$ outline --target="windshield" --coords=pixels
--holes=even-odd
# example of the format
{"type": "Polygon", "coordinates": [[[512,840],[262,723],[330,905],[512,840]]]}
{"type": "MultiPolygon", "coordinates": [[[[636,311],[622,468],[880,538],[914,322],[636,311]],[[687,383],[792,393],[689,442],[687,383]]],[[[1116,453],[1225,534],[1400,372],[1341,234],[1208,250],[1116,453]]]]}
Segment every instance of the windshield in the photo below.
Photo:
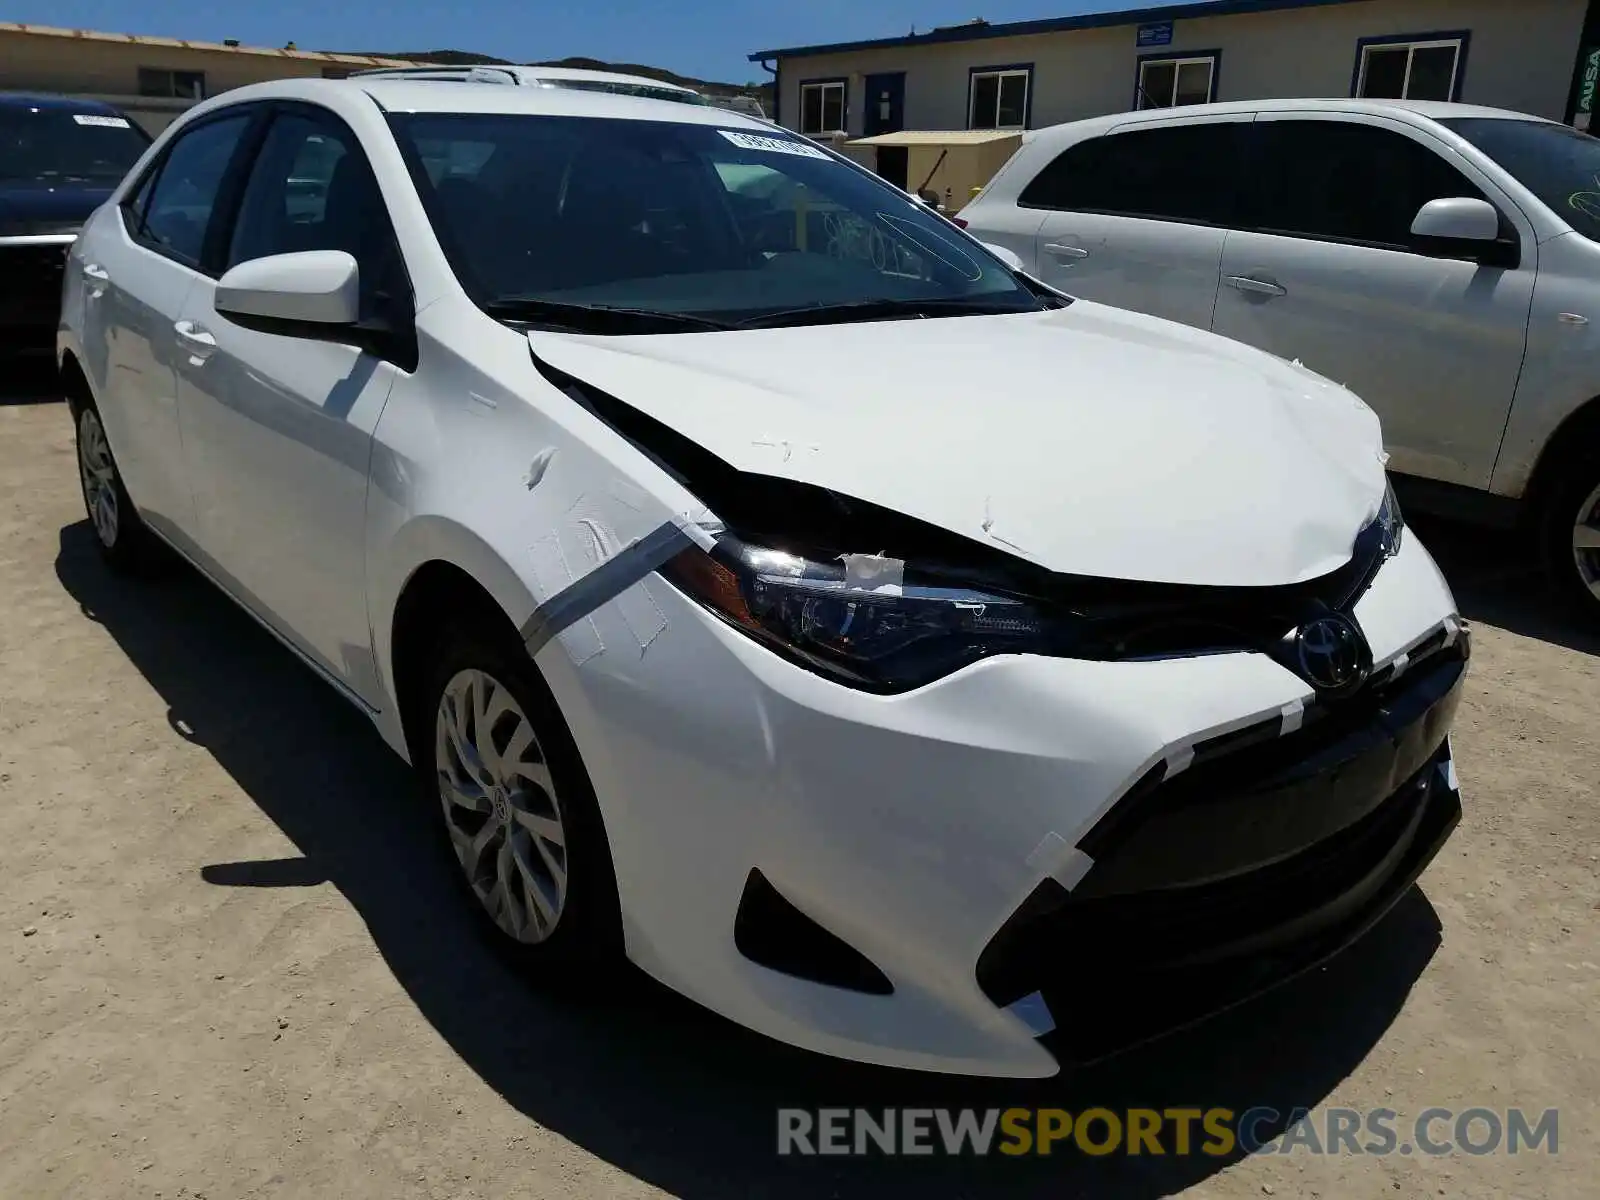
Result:
{"type": "Polygon", "coordinates": [[[150,140],[126,118],[110,114],[78,111],[55,107],[9,104],[0,106],[0,179],[9,182],[80,182],[113,187],[146,149],[150,140]]]}
{"type": "Polygon", "coordinates": [[[704,105],[709,102],[698,93],[672,88],[620,81],[544,78],[539,81],[542,86],[564,89],[625,95],[699,105],[704,105]]]}
{"type": "Polygon", "coordinates": [[[390,116],[433,224],[463,286],[482,308],[506,316],[519,302],[548,312],[553,304],[671,315],[671,329],[745,322],[814,323],[819,311],[838,311],[841,319],[866,319],[895,304],[964,312],[1010,312],[1042,308],[1039,296],[969,238],[902,192],[797,137],[681,123],[553,116],[412,113],[390,116]]]}
{"type": "Polygon", "coordinates": [[[1567,126],[1531,120],[1464,118],[1443,120],[1443,124],[1476,146],[1583,235],[1600,242],[1600,140],[1567,126]]]}

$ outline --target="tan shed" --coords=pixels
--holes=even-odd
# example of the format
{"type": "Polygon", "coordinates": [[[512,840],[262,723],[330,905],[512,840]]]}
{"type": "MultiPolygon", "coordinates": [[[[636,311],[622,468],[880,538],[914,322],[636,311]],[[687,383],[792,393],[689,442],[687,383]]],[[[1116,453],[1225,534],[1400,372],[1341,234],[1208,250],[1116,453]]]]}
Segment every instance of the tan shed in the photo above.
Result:
{"type": "MultiPolygon", "coordinates": [[[[957,212],[984,186],[1021,145],[1021,130],[904,130],[851,140],[847,145],[851,151],[867,151],[872,148],[903,147],[908,154],[906,189],[914,194],[927,190],[936,191],[947,213],[957,212]]],[[[851,154],[870,167],[873,163],[862,154],[851,154]]]]}

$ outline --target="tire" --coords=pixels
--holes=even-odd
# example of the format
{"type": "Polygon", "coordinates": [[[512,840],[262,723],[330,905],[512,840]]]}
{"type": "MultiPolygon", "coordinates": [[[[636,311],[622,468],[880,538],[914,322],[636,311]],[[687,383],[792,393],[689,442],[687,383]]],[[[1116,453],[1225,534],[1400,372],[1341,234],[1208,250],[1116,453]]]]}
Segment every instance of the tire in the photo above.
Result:
{"type": "Polygon", "coordinates": [[[493,949],[534,973],[541,985],[584,993],[611,979],[623,959],[620,909],[610,851],[593,789],[569,731],[546,684],[514,635],[494,637],[492,621],[447,627],[436,646],[414,724],[418,773],[445,835],[456,874],[493,949]]]}
{"type": "Polygon", "coordinates": [[[1600,455],[1590,452],[1569,462],[1547,496],[1541,520],[1544,557],[1553,581],[1571,605],[1592,620],[1600,621],[1600,455]]]}
{"type": "Polygon", "coordinates": [[[75,417],[77,458],[82,496],[101,557],[114,572],[126,575],[146,574],[160,563],[162,548],[134,507],[114,458],[97,409],[92,403],[81,402],[71,407],[75,417]]]}

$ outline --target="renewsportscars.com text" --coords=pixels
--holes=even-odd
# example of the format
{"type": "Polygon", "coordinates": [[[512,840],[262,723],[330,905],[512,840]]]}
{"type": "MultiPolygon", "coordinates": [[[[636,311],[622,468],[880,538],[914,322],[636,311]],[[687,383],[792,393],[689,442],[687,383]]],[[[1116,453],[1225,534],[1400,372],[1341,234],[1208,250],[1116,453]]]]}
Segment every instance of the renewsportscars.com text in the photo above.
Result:
{"type": "Polygon", "coordinates": [[[1076,1112],[1057,1108],[959,1109],[931,1108],[876,1109],[778,1109],[777,1146],[778,1155],[879,1155],[1016,1156],[1073,1153],[1095,1156],[1279,1154],[1405,1156],[1559,1153],[1559,1112],[1555,1109],[1428,1108],[1409,1119],[1389,1108],[1284,1111],[1260,1106],[1243,1110],[1215,1107],[1114,1110],[1098,1106],[1076,1112]]]}

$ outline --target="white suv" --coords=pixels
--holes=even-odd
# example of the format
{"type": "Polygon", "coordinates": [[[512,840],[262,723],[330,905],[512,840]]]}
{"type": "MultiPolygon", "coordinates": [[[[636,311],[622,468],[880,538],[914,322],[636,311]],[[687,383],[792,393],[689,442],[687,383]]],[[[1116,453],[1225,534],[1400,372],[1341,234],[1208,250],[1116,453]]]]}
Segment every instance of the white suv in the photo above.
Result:
{"type": "Polygon", "coordinates": [[[1035,131],[960,218],[984,242],[1006,247],[1043,281],[1082,297],[1186,322],[1276,353],[1344,383],[1379,412],[1399,491],[1415,506],[1494,523],[1526,522],[1538,532],[1560,587],[1600,617],[1600,354],[1600,141],[1562,125],[1518,113],[1450,104],[1338,100],[1275,100],[1116,115],[1035,131]]]}

